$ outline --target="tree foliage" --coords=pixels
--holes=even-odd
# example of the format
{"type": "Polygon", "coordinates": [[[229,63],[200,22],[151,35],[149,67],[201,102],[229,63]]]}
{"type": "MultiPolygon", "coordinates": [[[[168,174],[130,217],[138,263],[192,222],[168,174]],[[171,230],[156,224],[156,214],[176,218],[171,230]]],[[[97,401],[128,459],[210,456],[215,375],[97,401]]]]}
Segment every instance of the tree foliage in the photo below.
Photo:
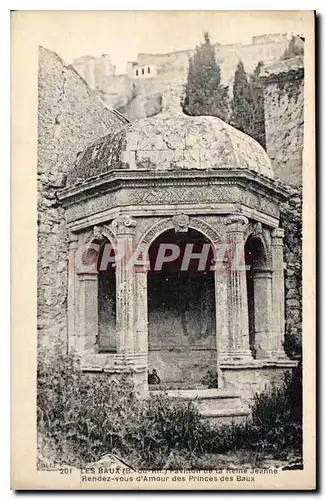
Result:
{"type": "Polygon", "coordinates": [[[242,61],[239,61],[234,77],[233,92],[233,96],[231,104],[231,111],[230,124],[241,131],[249,135],[259,142],[264,148],[265,146],[264,102],[263,89],[259,76],[264,63],[261,61],[258,63],[252,75],[248,77],[242,61]]]}
{"type": "Polygon", "coordinates": [[[209,37],[209,33],[204,33],[204,41],[201,45],[196,47],[194,54],[189,61],[188,77],[185,92],[185,96],[182,103],[183,112],[191,116],[200,116],[209,115],[218,117],[224,120],[228,118],[228,87],[221,85],[221,73],[220,68],[216,61],[214,48],[211,43],[209,37]]]}
{"type": "Polygon", "coordinates": [[[265,148],[266,143],[265,136],[265,124],[264,101],[264,94],[263,85],[260,79],[260,74],[264,64],[261,60],[257,65],[253,73],[250,77],[250,83],[252,98],[252,117],[250,131],[250,135],[256,140],[265,148]]]}

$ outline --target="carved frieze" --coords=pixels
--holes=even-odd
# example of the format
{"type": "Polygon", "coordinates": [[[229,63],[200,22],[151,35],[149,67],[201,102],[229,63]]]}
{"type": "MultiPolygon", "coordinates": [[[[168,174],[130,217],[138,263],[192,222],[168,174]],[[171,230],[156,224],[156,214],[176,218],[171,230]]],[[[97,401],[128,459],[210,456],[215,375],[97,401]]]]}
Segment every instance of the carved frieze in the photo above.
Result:
{"type": "Polygon", "coordinates": [[[126,187],[115,193],[108,193],[92,198],[81,200],[78,205],[71,205],[66,208],[66,214],[67,222],[71,222],[100,213],[107,210],[124,206],[133,206],[180,205],[180,204],[192,206],[198,205],[220,203],[235,203],[239,208],[239,213],[241,213],[241,206],[259,211],[273,217],[279,218],[279,207],[277,203],[270,198],[261,193],[250,191],[234,184],[222,185],[208,185],[186,186],[182,180],[175,179],[175,185],[152,187],[154,186],[142,187],[126,187]]]}

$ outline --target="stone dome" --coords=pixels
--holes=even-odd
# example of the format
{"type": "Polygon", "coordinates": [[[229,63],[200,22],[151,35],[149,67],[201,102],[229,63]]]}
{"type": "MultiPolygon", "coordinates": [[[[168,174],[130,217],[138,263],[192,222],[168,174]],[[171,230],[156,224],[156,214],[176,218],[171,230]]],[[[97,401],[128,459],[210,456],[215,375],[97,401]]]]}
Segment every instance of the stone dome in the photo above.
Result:
{"type": "Polygon", "coordinates": [[[164,100],[163,108],[160,114],[131,123],[115,134],[111,134],[100,139],[78,155],[76,161],[68,175],[68,185],[86,181],[92,177],[115,170],[134,170],[173,171],[226,169],[235,170],[243,169],[252,171],[269,178],[274,178],[274,173],[269,158],[262,146],[253,139],[216,117],[208,116],[188,116],[183,113],[179,104],[180,100],[170,93],[164,100]]]}

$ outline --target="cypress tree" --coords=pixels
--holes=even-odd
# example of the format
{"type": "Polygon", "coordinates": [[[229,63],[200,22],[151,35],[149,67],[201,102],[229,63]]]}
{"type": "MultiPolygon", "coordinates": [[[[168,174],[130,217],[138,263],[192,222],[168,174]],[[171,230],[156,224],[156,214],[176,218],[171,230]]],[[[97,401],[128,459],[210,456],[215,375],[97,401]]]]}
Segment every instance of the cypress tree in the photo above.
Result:
{"type": "Polygon", "coordinates": [[[210,41],[208,33],[204,33],[204,42],[199,46],[197,46],[193,55],[189,61],[189,65],[187,81],[184,98],[182,104],[183,112],[191,116],[201,116],[205,115],[216,116],[226,121],[228,114],[228,87],[221,85],[221,73],[220,68],[216,61],[214,48],[210,41]]]}
{"type": "Polygon", "coordinates": [[[230,124],[236,128],[249,135],[259,142],[265,148],[265,134],[264,111],[264,102],[263,87],[259,77],[263,64],[262,60],[258,63],[252,75],[248,78],[244,68],[243,62],[239,61],[237,68],[235,72],[233,90],[233,98],[231,104],[231,113],[230,124]]]}
{"type": "Polygon", "coordinates": [[[245,69],[242,61],[239,61],[235,72],[233,88],[233,96],[231,104],[231,113],[230,124],[241,131],[245,133],[249,134],[251,130],[252,112],[253,101],[252,96],[251,89],[245,69]]]}
{"type": "Polygon", "coordinates": [[[264,96],[263,85],[259,77],[261,70],[264,64],[261,60],[257,65],[250,79],[251,92],[252,96],[252,103],[253,103],[250,129],[248,133],[265,148],[266,144],[265,139],[265,127],[264,104],[264,96]]]}

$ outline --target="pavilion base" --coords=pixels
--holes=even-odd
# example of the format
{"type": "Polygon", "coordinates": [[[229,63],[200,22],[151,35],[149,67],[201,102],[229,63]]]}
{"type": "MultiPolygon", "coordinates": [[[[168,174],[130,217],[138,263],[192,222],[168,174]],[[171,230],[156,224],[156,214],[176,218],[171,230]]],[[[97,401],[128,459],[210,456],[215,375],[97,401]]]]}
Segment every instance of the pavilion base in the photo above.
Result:
{"type": "Polygon", "coordinates": [[[244,401],[251,401],[256,393],[260,394],[273,384],[277,385],[281,385],[285,373],[291,370],[297,366],[297,362],[284,358],[284,359],[252,360],[246,363],[239,363],[235,362],[221,363],[220,367],[222,375],[222,383],[223,389],[237,391],[241,396],[244,401]]]}
{"type": "MultiPolygon", "coordinates": [[[[218,373],[218,386],[215,390],[234,394],[245,403],[253,399],[254,395],[261,393],[273,384],[280,385],[286,372],[297,366],[297,361],[293,361],[283,357],[272,359],[243,359],[223,361],[219,364],[218,373]]],[[[194,400],[208,388],[200,385],[188,388],[186,380],[165,387],[161,386],[148,386],[148,357],[145,353],[127,354],[85,354],[82,358],[82,370],[89,372],[103,372],[116,379],[123,374],[132,380],[135,386],[135,391],[143,396],[148,395],[150,389],[159,392],[163,390],[169,392],[177,391],[185,396],[193,394],[194,400]]],[[[226,409],[233,410],[232,407],[226,409]]]]}

